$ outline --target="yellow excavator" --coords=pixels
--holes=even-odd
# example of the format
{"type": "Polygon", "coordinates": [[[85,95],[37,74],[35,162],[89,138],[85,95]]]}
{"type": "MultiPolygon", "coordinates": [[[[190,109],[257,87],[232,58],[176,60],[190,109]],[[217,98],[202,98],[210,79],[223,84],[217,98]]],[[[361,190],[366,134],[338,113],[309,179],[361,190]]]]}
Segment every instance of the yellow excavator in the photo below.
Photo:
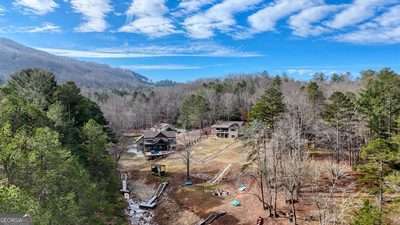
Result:
{"type": "Polygon", "coordinates": [[[166,176],[166,165],[157,164],[153,164],[152,163],[151,168],[152,175],[161,177],[166,176]]]}

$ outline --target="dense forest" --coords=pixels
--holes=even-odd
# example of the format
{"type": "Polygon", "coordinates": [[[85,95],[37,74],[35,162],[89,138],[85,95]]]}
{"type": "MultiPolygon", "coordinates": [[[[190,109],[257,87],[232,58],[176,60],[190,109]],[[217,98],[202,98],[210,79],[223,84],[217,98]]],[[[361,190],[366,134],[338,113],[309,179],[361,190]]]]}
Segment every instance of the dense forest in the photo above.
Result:
{"type": "MultiPolygon", "coordinates": [[[[210,125],[219,120],[246,120],[251,107],[271,83],[274,77],[266,72],[256,74],[232,75],[222,79],[197,80],[193,82],[184,84],[167,81],[161,81],[161,85],[146,86],[132,90],[102,89],[83,89],[84,94],[99,104],[106,117],[117,131],[134,128],[139,129],[149,127],[161,121],[184,126],[183,118],[194,117],[190,126],[197,127],[210,125]],[[187,115],[188,110],[181,110],[192,106],[192,111],[199,111],[191,115],[187,115]],[[192,104],[192,100],[196,100],[196,104],[192,104]]],[[[285,75],[281,75],[282,84],[281,88],[287,102],[303,102],[304,106],[309,106],[310,102],[306,101],[308,95],[316,86],[323,96],[328,97],[335,91],[358,93],[371,71],[365,71],[359,79],[352,80],[350,74],[334,74],[329,77],[322,73],[315,74],[311,83],[297,81],[285,75]]]]}
{"type": "Polygon", "coordinates": [[[352,224],[356,225],[379,224],[397,224],[400,207],[400,200],[397,194],[400,189],[400,82],[400,76],[390,69],[384,69],[378,72],[372,71],[364,72],[359,84],[362,88],[357,91],[348,91],[344,92],[337,90],[328,95],[321,90],[317,82],[311,81],[301,88],[306,94],[302,101],[287,101],[287,96],[282,91],[282,80],[277,76],[249,111],[249,124],[245,139],[253,149],[249,154],[249,163],[254,163],[260,172],[261,179],[265,184],[266,204],[271,217],[277,216],[276,196],[282,193],[291,205],[290,212],[296,225],[296,211],[295,206],[298,201],[302,191],[306,189],[315,197],[315,203],[319,209],[318,215],[320,224],[352,224]],[[336,187],[338,181],[346,176],[342,164],[350,165],[358,174],[358,185],[354,187],[346,187],[344,192],[348,191],[353,188],[361,193],[369,193],[362,198],[346,195],[345,200],[355,205],[345,207],[342,203],[335,201],[334,193],[338,191],[336,187]],[[322,176],[327,176],[331,196],[323,196],[318,190],[325,185],[321,180],[322,176]],[[326,168],[321,168],[313,158],[323,157],[324,154],[332,163],[326,168]],[[353,203],[351,198],[364,199],[363,205],[353,203]],[[375,196],[377,200],[376,204],[369,200],[375,196]]]}
{"type": "Polygon", "coordinates": [[[123,212],[124,204],[118,192],[119,179],[116,170],[116,164],[107,152],[108,144],[113,138],[113,134],[106,128],[107,123],[98,106],[92,101],[82,95],[79,88],[71,81],[58,86],[53,74],[45,71],[34,69],[28,69],[12,75],[9,81],[0,88],[0,160],[1,164],[0,209],[1,213],[18,213],[31,215],[35,225],[88,224],[126,224],[123,212]]]}

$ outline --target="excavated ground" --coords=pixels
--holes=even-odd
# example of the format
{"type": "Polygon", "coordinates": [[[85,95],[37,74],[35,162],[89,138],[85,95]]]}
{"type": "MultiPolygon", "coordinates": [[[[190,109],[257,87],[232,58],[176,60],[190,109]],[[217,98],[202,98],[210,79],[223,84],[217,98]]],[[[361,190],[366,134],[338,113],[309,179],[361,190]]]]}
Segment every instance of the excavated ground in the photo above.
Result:
{"type": "MultiPolygon", "coordinates": [[[[246,164],[247,154],[246,149],[240,141],[229,139],[222,139],[211,137],[202,140],[193,147],[193,156],[191,162],[191,171],[193,186],[187,187],[183,185],[185,179],[186,167],[181,153],[176,153],[162,159],[148,161],[144,158],[130,155],[123,155],[120,161],[120,170],[128,172],[130,181],[129,185],[132,191],[131,196],[138,201],[147,199],[158,184],[163,181],[168,181],[169,185],[157,207],[152,211],[154,215],[153,222],[159,225],[192,225],[212,212],[223,211],[227,214],[211,224],[216,225],[255,225],[259,216],[266,218],[264,224],[288,224],[288,219],[284,217],[289,207],[284,201],[284,196],[279,196],[278,207],[280,211],[281,218],[267,218],[267,212],[263,210],[259,195],[259,186],[253,172],[242,173],[242,167],[246,164]],[[166,165],[167,171],[167,176],[162,178],[151,175],[150,166],[155,163],[166,165]],[[212,185],[206,183],[231,163],[232,165],[229,171],[218,184],[212,185]],[[213,195],[216,189],[230,194],[223,197],[213,195]],[[237,207],[231,206],[231,201],[235,199],[239,200],[241,205],[237,207]],[[241,185],[247,186],[245,191],[238,190],[241,185]]],[[[306,192],[297,205],[299,224],[317,224],[317,221],[305,221],[306,217],[314,213],[315,207],[312,201],[312,196],[306,192]]],[[[355,177],[349,168],[345,179],[339,183],[338,187],[346,188],[351,186],[351,192],[356,191],[355,182],[355,177]]],[[[341,198],[343,194],[337,193],[337,199],[341,198]]],[[[323,164],[327,162],[319,159],[318,163],[323,164]]],[[[322,183],[327,182],[323,177],[322,183]]],[[[327,192],[325,189],[320,192],[327,192]]]]}

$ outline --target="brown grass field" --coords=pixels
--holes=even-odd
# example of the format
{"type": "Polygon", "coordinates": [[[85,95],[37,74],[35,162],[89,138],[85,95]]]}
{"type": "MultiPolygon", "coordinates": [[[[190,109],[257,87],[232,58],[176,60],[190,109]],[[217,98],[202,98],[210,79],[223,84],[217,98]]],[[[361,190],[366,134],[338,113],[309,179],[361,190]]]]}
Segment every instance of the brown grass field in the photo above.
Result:
{"type": "MultiPolygon", "coordinates": [[[[193,225],[200,219],[206,217],[210,212],[223,211],[227,214],[216,221],[212,225],[232,225],[236,224],[245,225],[255,224],[259,216],[265,218],[265,224],[288,224],[288,220],[285,216],[289,206],[284,203],[284,196],[280,196],[278,206],[282,216],[278,218],[267,218],[267,212],[263,210],[259,195],[259,185],[256,180],[254,171],[242,172],[242,166],[246,164],[247,150],[240,141],[232,139],[222,139],[211,137],[202,140],[193,147],[193,156],[191,162],[191,172],[193,185],[188,187],[182,185],[185,179],[186,167],[180,151],[162,159],[148,161],[143,157],[138,157],[125,154],[121,157],[119,165],[120,169],[129,173],[130,185],[133,197],[142,200],[147,199],[159,182],[167,180],[169,184],[167,190],[158,206],[156,207],[154,220],[159,225],[193,225]],[[155,163],[166,165],[167,171],[167,176],[162,178],[151,175],[150,166],[155,163]],[[207,184],[207,181],[230,164],[232,164],[230,170],[218,184],[214,185],[207,184]],[[218,197],[213,195],[214,190],[222,190],[230,193],[226,197],[218,197]],[[237,198],[242,204],[238,207],[233,207],[230,202],[237,198]],[[238,189],[242,183],[248,188],[241,193],[238,189]]],[[[318,221],[305,221],[306,216],[312,214],[316,210],[310,195],[305,192],[297,205],[299,224],[318,224],[318,221]]],[[[348,177],[338,185],[346,187],[355,185],[355,178],[348,167],[348,177]]],[[[327,162],[323,160],[314,161],[321,166],[327,162]]],[[[340,201],[344,194],[338,193],[335,197],[340,201]]],[[[357,192],[356,188],[351,188],[352,192],[357,192]]],[[[347,195],[355,193],[347,193],[347,195]]]]}

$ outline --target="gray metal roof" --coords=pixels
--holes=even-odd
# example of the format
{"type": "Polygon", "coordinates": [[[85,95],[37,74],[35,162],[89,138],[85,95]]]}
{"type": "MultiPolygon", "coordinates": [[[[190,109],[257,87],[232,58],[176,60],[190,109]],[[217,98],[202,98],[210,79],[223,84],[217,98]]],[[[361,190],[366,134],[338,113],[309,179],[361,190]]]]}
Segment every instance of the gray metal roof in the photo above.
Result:
{"type": "Polygon", "coordinates": [[[147,130],[143,131],[143,134],[144,138],[154,138],[158,136],[160,134],[161,134],[166,137],[169,138],[176,138],[176,132],[172,131],[158,131],[147,130]]]}
{"type": "Polygon", "coordinates": [[[220,122],[212,126],[212,128],[229,128],[233,126],[233,125],[242,126],[244,122],[242,121],[223,121],[225,122],[220,122]]]}

